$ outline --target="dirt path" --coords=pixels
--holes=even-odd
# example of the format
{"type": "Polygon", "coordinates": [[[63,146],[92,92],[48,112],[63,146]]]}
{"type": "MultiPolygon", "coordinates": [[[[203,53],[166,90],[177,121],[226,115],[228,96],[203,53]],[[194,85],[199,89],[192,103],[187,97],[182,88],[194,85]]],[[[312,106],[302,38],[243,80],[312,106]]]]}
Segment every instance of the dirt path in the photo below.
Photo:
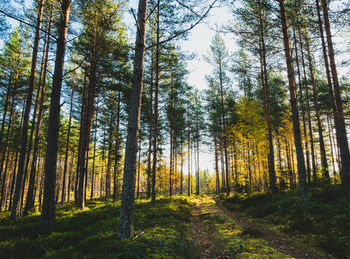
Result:
{"type": "Polygon", "coordinates": [[[238,258],[244,258],[242,253],[246,252],[258,256],[270,256],[274,253],[274,258],[285,258],[290,257],[300,259],[312,259],[333,258],[322,256],[301,246],[297,241],[281,233],[276,233],[259,224],[253,222],[246,218],[231,212],[224,207],[220,201],[211,196],[204,196],[198,199],[193,211],[193,216],[191,220],[192,236],[197,245],[200,249],[200,258],[208,259],[217,258],[221,259],[226,258],[234,258],[238,255],[242,255],[238,258]],[[258,238],[265,248],[261,249],[261,244],[254,243],[256,239],[255,237],[242,233],[242,230],[252,230],[258,233],[258,238]],[[227,247],[227,243],[234,242],[239,239],[238,244],[240,248],[231,250],[227,247]],[[253,248],[246,250],[241,250],[242,247],[250,245],[253,244],[253,248]],[[221,231],[226,231],[230,235],[223,236],[221,231]],[[215,218],[219,217],[221,219],[215,222],[215,218]],[[270,249],[271,252],[265,252],[270,249]]]}
{"type": "Polygon", "coordinates": [[[206,232],[205,227],[201,218],[202,210],[203,210],[202,205],[202,199],[199,199],[199,200],[195,207],[193,211],[193,216],[191,222],[193,234],[193,237],[200,249],[201,258],[207,259],[218,258],[219,250],[218,244],[211,234],[207,231],[206,232]]]}
{"type": "Polygon", "coordinates": [[[239,216],[228,210],[224,207],[220,201],[214,198],[217,206],[221,211],[234,220],[239,225],[243,228],[253,229],[257,230],[263,239],[267,241],[270,245],[278,251],[285,254],[298,259],[315,259],[330,258],[334,257],[324,257],[316,253],[306,249],[302,247],[294,240],[282,234],[273,232],[262,226],[250,221],[245,218],[239,216]]]}

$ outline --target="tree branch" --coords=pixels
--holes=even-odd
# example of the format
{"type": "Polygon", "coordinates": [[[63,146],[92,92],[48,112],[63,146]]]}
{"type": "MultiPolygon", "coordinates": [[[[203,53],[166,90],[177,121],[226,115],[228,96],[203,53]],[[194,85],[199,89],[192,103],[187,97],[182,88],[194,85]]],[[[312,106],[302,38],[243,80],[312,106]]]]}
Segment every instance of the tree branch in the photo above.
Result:
{"type": "MultiPolygon", "coordinates": [[[[168,38],[169,39],[162,40],[164,41],[159,42],[159,45],[161,45],[172,40],[185,33],[189,31],[199,24],[208,14],[213,7],[214,5],[218,0],[214,0],[210,5],[205,13],[193,24],[186,29],[177,33],[176,33],[168,38]]],[[[158,44],[153,44],[153,45],[146,47],[146,50],[150,49],[156,46],[158,44]]]]}

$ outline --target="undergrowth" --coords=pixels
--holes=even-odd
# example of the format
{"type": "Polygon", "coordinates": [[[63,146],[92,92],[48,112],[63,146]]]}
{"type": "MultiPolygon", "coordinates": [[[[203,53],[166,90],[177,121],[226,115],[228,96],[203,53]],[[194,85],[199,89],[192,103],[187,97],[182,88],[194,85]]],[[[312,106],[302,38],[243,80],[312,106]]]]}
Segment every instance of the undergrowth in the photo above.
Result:
{"type": "Polygon", "coordinates": [[[140,200],[135,203],[135,233],[136,239],[120,241],[117,237],[120,203],[112,204],[96,201],[89,203],[86,209],[82,211],[77,209],[72,203],[57,207],[57,224],[53,231],[49,233],[40,230],[40,215],[37,213],[21,218],[14,222],[8,219],[8,213],[1,213],[0,234],[0,258],[123,258],[198,258],[198,249],[187,233],[193,205],[191,199],[179,197],[158,199],[155,206],[151,206],[149,200],[140,200]]]}
{"type": "Polygon", "coordinates": [[[224,206],[231,210],[261,221],[262,223],[271,224],[277,227],[281,231],[294,236],[308,246],[312,246],[338,258],[350,258],[350,198],[349,191],[338,185],[327,185],[320,187],[314,187],[309,189],[309,199],[306,205],[302,204],[297,190],[287,192],[272,194],[253,194],[235,193],[228,197],[223,195],[219,197],[223,200],[224,206]]]}

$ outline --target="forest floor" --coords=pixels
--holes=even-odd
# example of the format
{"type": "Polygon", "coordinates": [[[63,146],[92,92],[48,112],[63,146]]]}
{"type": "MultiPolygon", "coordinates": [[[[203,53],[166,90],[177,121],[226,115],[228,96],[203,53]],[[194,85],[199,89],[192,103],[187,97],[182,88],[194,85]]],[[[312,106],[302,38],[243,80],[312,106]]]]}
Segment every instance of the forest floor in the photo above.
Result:
{"type": "Polygon", "coordinates": [[[131,240],[118,240],[117,236],[120,202],[91,201],[85,210],[78,210],[73,203],[66,204],[57,208],[57,224],[51,233],[40,229],[40,212],[35,212],[14,222],[10,220],[8,212],[0,212],[0,258],[189,258],[193,259],[202,258],[206,259],[217,258],[258,258],[333,258],[325,254],[331,254],[336,258],[347,258],[349,213],[350,204],[348,196],[339,195],[339,190],[332,189],[312,197],[327,197],[327,201],[333,197],[331,208],[324,201],[315,207],[315,199],[311,199],[309,206],[312,207],[314,222],[305,221],[306,215],[298,209],[297,193],[284,193],[273,195],[253,195],[233,194],[229,196],[186,196],[160,197],[154,206],[150,206],[150,200],[142,199],[135,201],[135,237],[131,240]],[[324,240],[324,234],[330,242],[338,236],[337,242],[321,246],[317,242],[324,240]],[[324,226],[320,224],[314,214],[323,215],[324,226]],[[328,216],[328,221],[324,217],[325,212],[328,216]],[[325,235],[322,230],[330,232],[325,235]],[[333,213],[339,216],[329,216],[333,213]],[[299,229],[298,235],[295,230],[299,229]]]}
{"type": "Polygon", "coordinates": [[[233,193],[229,196],[221,195],[217,198],[217,204],[225,213],[231,217],[248,232],[252,232],[264,239],[277,250],[297,258],[350,258],[350,195],[348,190],[341,185],[330,185],[314,186],[309,188],[309,198],[307,204],[303,205],[300,201],[299,190],[294,190],[273,194],[255,194],[233,193]]]}
{"type": "Polygon", "coordinates": [[[284,235],[270,230],[263,225],[259,225],[242,216],[238,216],[225,208],[220,201],[211,196],[203,196],[197,200],[193,213],[193,217],[191,221],[193,233],[193,237],[196,243],[200,248],[201,258],[209,259],[214,258],[298,258],[302,259],[325,258],[324,256],[316,252],[306,248],[284,235]]]}

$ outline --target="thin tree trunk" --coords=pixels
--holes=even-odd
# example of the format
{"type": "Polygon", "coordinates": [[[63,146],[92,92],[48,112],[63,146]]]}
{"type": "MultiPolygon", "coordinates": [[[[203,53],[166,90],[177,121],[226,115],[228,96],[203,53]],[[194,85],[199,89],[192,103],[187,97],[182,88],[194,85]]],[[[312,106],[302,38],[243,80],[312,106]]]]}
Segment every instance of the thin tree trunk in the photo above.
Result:
{"type": "Polygon", "coordinates": [[[216,179],[216,193],[219,194],[220,192],[220,186],[219,171],[218,162],[217,141],[216,133],[214,133],[214,141],[215,157],[215,163],[216,179]]]}
{"type": "Polygon", "coordinates": [[[24,211],[24,215],[27,215],[29,210],[34,207],[35,195],[34,189],[35,187],[34,183],[35,183],[36,166],[38,154],[41,124],[43,115],[44,107],[45,92],[46,84],[46,77],[48,61],[49,48],[50,44],[51,19],[51,14],[48,26],[48,31],[46,41],[46,46],[45,59],[41,87],[41,96],[39,106],[38,118],[34,140],[32,163],[30,173],[28,189],[25,208],[24,211]]]}
{"type": "Polygon", "coordinates": [[[115,202],[119,192],[118,170],[119,155],[120,141],[119,127],[120,123],[120,109],[121,97],[121,93],[119,90],[118,95],[118,102],[117,117],[116,130],[115,149],[115,155],[114,174],[114,178],[113,197],[113,201],[115,202]]]}
{"type": "Polygon", "coordinates": [[[66,191],[67,173],[68,161],[69,149],[70,135],[71,129],[71,125],[73,109],[74,96],[75,88],[75,77],[73,74],[73,82],[71,94],[71,98],[70,109],[69,118],[67,135],[65,151],[64,166],[63,175],[62,186],[62,190],[61,203],[62,205],[65,201],[66,197],[66,191]]]}
{"type": "Polygon", "coordinates": [[[304,102],[302,85],[301,78],[300,66],[298,52],[298,48],[296,35],[294,27],[293,28],[294,43],[295,49],[295,58],[297,69],[298,82],[299,90],[299,95],[301,110],[303,127],[304,141],[305,152],[307,169],[307,177],[308,183],[311,183],[311,173],[310,160],[309,149],[307,131],[307,126],[306,122],[305,109],[304,102]]]}
{"type": "Polygon", "coordinates": [[[150,116],[149,121],[149,137],[148,156],[148,160],[147,179],[147,198],[150,198],[151,196],[151,185],[152,173],[151,175],[152,169],[152,143],[153,123],[153,53],[152,51],[151,62],[151,70],[150,89],[150,94],[149,92],[150,98],[150,105],[149,112],[150,116]]]}
{"type": "Polygon", "coordinates": [[[299,34],[299,38],[301,57],[302,65],[303,69],[304,81],[304,86],[306,94],[308,122],[309,133],[310,139],[311,153],[311,157],[313,173],[313,180],[315,184],[317,180],[316,167],[317,169],[316,161],[315,157],[316,157],[315,153],[314,142],[311,119],[310,101],[309,90],[307,82],[306,68],[304,56],[303,48],[303,43],[301,39],[300,30],[299,25],[298,28],[299,34]]]}
{"type": "Polygon", "coordinates": [[[137,199],[139,199],[140,191],[140,179],[141,163],[141,153],[142,145],[141,147],[142,133],[140,128],[139,139],[139,145],[138,164],[137,181],[137,199]]]}
{"type": "MultiPolygon", "coordinates": [[[[155,67],[156,65],[155,72],[155,86],[154,109],[154,115],[153,119],[154,119],[153,125],[154,129],[153,134],[153,155],[152,176],[152,191],[151,204],[154,205],[156,200],[156,177],[157,163],[158,141],[158,105],[159,83],[159,67],[160,45],[159,47],[160,39],[160,27],[159,29],[160,17],[159,11],[160,7],[160,0],[157,0],[157,18],[156,25],[157,23],[156,36],[156,55],[155,60],[156,62],[155,67]]],[[[142,2],[146,2],[144,0],[142,2]]]]}
{"type": "MultiPolygon", "coordinates": [[[[95,121],[94,138],[93,156],[92,172],[91,175],[91,188],[90,199],[92,202],[94,195],[94,187],[95,171],[95,167],[96,153],[97,135],[97,131],[98,113],[98,109],[96,109],[95,121]]],[[[113,195],[114,197],[114,194],[113,195]]]]}
{"type": "Polygon", "coordinates": [[[320,144],[321,162],[322,167],[321,169],[323,177],[328,181],[329,181],[329,171],[327,159],[323,134],[323,127],[321,119],[319,103],[318,98],[318,93],[315,80],[314,71],[313,61],[312,60],[308,37],[305,34],[306,47],[310,73],[311,80],[313,93],[313,101],[317,120],[318,130],[319,140],[320,144]]]}
{"type": "Polygon", "coordinates": [[[25,107],[23,124],[21,136],[20,147],[20,152],[18,169],[15,189],[12,208],[11,213],[11,219],[15,220],[19,215],[21,207],[19,206],[21,196],[22,184],[25,166],[25,160],[27,152],[28,131],[31,106],[34,87],[35,81],[36,70],[38,51],[40,35],[41,22],[44,4],[44,0],[41,0],[39,4],[38,11],[36,27],[36,34],[35,34],[31,66],[31,72],[29,80],[29,86],[27,90],[27,95],[25,107]]]}

